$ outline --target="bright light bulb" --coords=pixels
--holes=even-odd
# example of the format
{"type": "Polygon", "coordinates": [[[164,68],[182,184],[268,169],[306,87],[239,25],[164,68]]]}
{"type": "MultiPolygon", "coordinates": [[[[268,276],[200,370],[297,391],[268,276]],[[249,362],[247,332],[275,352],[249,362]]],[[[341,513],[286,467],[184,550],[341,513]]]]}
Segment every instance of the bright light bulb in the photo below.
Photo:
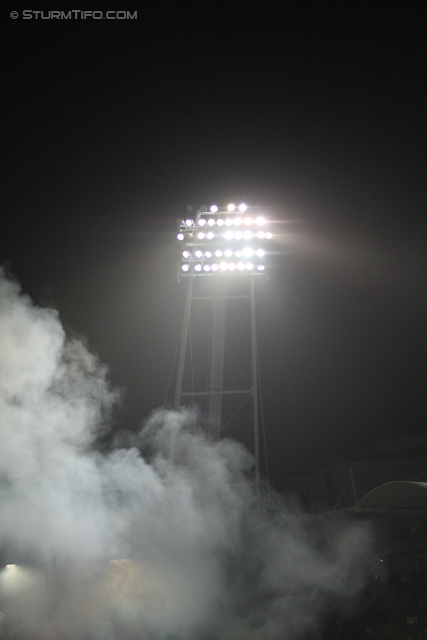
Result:
{"type": "Polygon", "coordinates": [[[230,257],[234,254],[233,253],[231,249],[226,249],[228,250],[225,250],[224,254],[226,257],[230,257]]]}
{"type": "Polygon", "coordinates": [[[222,251],[219,249],[218,248],[215,252],[215,256],[217,257],[221,257],[222,255],[222,251]]]}
{"type": "Polygon", "coordinates": [[[223,271],[227,269],[227,263],[223,262],[219,265],[220,270],[224,270],[223,271]]]}
{"type": "Polygon", "coordinates": [[[235,255],[236,258],[240,258],[242,256],[242,252],[240,251],[236,251],[234,255],[235,255]]]}
{"type": "Polygon", "coordinates": [[[249,257],[253,255],[253,251],[250,247],[246,247],[242,252],[245,257],[249,257]]]}
{"type": "Polygon", "coordinates": [[[265,236],[267,240],[268,239],[271,239],[272,237],[272,233],[270,232],[266,232],[265,236]]]}
{"type": "Polygon", "coordinates": [[[222,227],[224,224],[224,220],[221,218],[220,217],[217,221],[217,225],[220,227],[222,227]]]}
{"type": "Polygon", "coordinates": [[[183,233],[179,233],[177,234],[177,238],[179,241],[183,241],[184,239],[184,235],[183,233]]]}
{"type": "Polygon", "coordinates": [[[262,249],[258,249],[256,252],[256,255],[259,257],[263,257],[265,253],[266,252],[262,249]]]}
{"type": "Polygon", "coordinates": [[[239,211],[244,212],[247,210],[247,205],[243,203],[241,203],[238,208],[239,208],[239,211]]]}
{"type": "Polygon", "coordinates": [[[201,226],[201,227],[205,225],[206,223],[206,222],[205,218],[200,218],[198,222],[199,226],[201,226]]]}
{"type": "Polygon", "coordinates": [[[244,219],[244,221],[245,225],[249,226],[252,225],[252,218],[248,217],[244,219]]]}
{"type": "Polygon", "coordinates": [[[191,256],[190,252],[186,250],[182,252],[182,254],[184,258],[190,258],[191,256]]]}
{"type": "Polygon", "coordinates": [[[245,268],[248,270],[252,270],[253,268],[253,264],[249,262],[247,264],[246,262],[245,268]]]}
{"type": "Polygon", "coordinates": [[[211,258],[212,257],[212,253],[210,251],[206,251],[205,253],[205,257],[207,258],[211,258]]]}
{"type": "Polygon", "coordinates": [[[194,271],[200,272],[202,268],[202,265],[200,264],[196,264],[194,268],[196,270],[194,271]]]}
{"type": "Polygon", "coordinates": [[[184,264],[182,265],[182,269],[184,272],[188,272],[189,270],[189,266],[188,264],[184,264]]]}
{"type": "Polygon", "coordinates": [[[244,263],[240,262],[237,265],[237,269],[240,270],[244,270],[245,267],[244,263]]]}
{"type": "Polygon", "coordinates": [[[193,226],[193,220],[189,219],[188,218],[185,222],[186,226],[189,227],[193,226]]]}
{"type": "Polygon", "coordinates": [[[236,265],[233,263],[229,263],[228,265],[228,269],[231,271],[235,270],[236,265]]]}
{"type": "Polygon", "coordinates": [[[205,238],[205,234],[204,232],[200,232],[197,234],[197,238],[201,240],[205,238]]]}
{"type": "Polygon", "coordinates": [[[226,218],[225,221],[225,225],[227,226],[231,226],[233,224],[233,220],[230,218],[226,218]]]}
{"type": "Polygon", "coordinates": [[[234,237],[234,235],[232,231],[227,231],[223,234],[225,239],[230,240],[234,237]]]}
{"type": "Polygon", "coordinates": [[[263,238],[265,237],[265,233],[262,231],[258,231],[257,234],[256,234],[258,238],[263,238]]]}
{"type": "Polygon", "coordinates": [[[265,268],[265,266],[263,265],[259,265],[257,268],[258,271],[263,271],[265,268]]]}
{"type": "Polygon", "coordinates": [[[214,263],[211,266],[212,271],[216,272],[217,270],[218,272],[218,264],[214,263]]]}
{"type": "Polygon", "coordinates": [[[208,226],[212,226],[211,227],[215,225],[215,220],[211,218],[207,221],[208,226]]]}
{"type": "Polygon", "coordinates": [[[218,211],[218,206],[216,205],[211,205],[210,210],[213,214],[214,213],[218,211]]]}
{"type": "Polygon", "coordinates": [[[252,232],[247,230],[243,233],[243,237],[248,240],[252,239],[253,235],[253,233],[252,232]]]}
{"type": "Polygon", "coordinates": [[[235,209],[235,205],[231,203],[227,206],[228,211],[233,212],[235,209]]]}
{"type": "Polygon", "coordinates": [[[205,264],[203,267],[203,269],[206,273],[207,272],[211,270],[211,268],[209,264],[205,264]]]}
{"type": "Polygon", "coordinates": [[[195,255],[197,258],[201,258],[203,256],[203,252],[199,249],[195,251],[195,255]]]}
{"type": "Polygon", "coordinates": [[[234,224],[237,226],[241,225],[242,223],[242,219],[240,217],[236,217],[234,220],[234,224]]]}
{"type": "Polygon", "coordinates": [[[257,217],[255,221],[255,223],[259,226],[261,226],[265,224],[265,219],[262,217],[257,217]]]}
{"type": "Polygon", "coordinates": [[[239,240],[242,239],[243,235],[244,234],[240,231],[236,231],[234,235],[235,239],[239,240]]]}
{"type": "Polygon", "coordinates": [[[207,239],[211,240],[212,239],[213,239],[215,234],[211,231],[206,234],[207,239]]]}

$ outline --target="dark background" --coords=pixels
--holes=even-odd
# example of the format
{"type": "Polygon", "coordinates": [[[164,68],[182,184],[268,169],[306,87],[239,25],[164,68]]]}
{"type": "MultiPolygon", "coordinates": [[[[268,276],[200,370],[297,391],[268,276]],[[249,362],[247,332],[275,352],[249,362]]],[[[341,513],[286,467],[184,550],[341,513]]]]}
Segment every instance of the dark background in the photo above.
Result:
{"type": "Polygon", "coordinates": [[[359,11],[325,4],[316,10],[308,5],[202,3],[198,6],[158,5],[138,10],[138,20],[12,20],[5,11],[3,104],[5,108],[3,133],[4,185],[1,220],[0,259],[38,305],[55,305],[68,332],[86,337],[89,346],[110,368],[112,381],[127,391],[114,428],[136,428],[151,411],[164,403],[182,320],[185,288],[176,282],[175,259],[176,219],[185,215],[186,206],[236,201],[262,205],[267,216],[278,223],[269,279],[258,283],[257,317],[263,401],[270,474],[275,479],[339,458],[349,456],[381,439],[412,433],[427,433],[426,355],[427,268],[426,245],[426,11],[423,3],[401,3],[396,10],[381,2],[359,11]]]}

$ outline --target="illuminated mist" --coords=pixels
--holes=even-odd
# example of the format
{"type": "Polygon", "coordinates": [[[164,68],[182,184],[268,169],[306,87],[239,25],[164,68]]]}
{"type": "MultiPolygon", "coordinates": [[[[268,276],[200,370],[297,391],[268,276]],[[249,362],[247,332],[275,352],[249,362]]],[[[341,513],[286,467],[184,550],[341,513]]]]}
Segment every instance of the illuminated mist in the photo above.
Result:
{"type": "Polygon", "coordinates": [[[286,516],[275,521],[259,510],[248,474],[252,467],[252,457],[240,444],[226,439],[212,445],[188,428],[191,415],[159,410],[148,419],[138,437],[138,447],[119,448],[106,455],[95,450],[93,442],[107,424],[119,394],[109,387],[106,370],[78,339],[68,340],[55,310],[38,308],[1,272],[0,289],[0,552],[4,568],[0,574],[0,632],[18,639],[93,639],[266,640],[306,638],[320,625],[327,607],[350,604],[365,583],[373,558],[370,531],[358,524],[315,523],[281,507],[286,516]],[[176,458],[173,466],[167,461],[171,433],[176,432],[176,458]]]}

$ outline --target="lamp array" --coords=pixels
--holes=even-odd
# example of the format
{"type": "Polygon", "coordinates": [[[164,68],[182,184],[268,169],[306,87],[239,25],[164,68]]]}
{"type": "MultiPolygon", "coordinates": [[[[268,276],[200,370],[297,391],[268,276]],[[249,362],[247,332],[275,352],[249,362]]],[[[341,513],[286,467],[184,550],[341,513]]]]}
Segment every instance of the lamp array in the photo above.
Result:
{"type": "Polygon", "coordinates": [[[237,206],[233,204],[220,208],[216,205],[212,205],[209,212],[203,207],[197,211],[195,218],[182,219],[180,223],[177,238],[181,246],[180,271],[182,276],[199,275],[212,275],[223,272],[234,272],[261,274],[265,269],[263,262],[265,251],[260,245],[266,240],[271,240],[273,236],[268,229],[268,221],[255,209],[255,213],[243,203],[237,206]]]}

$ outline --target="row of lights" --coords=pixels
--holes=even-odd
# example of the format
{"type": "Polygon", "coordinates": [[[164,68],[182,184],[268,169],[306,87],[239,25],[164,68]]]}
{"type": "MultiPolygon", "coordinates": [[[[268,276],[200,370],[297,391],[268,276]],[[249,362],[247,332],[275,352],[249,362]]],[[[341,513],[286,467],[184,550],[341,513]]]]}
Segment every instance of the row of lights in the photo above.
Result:
{"type": "MultiPolygon", "coordinates": [[[[219,218],[216,220],[213,218],[200,218],[197,224],[202,227],[207,225],[211,227],[216,225],[221,227],[222,226],[229,226],[233,225],[238,226],[244,224],[248,226],[254,224],[258,226],[263,226],[266,222],[264,218],[260,216],[254,219],[250,217],[242,218],[238,216],[234,218],[219,218]]],[[[196,226],[193,219],[189,218],[181,222],[181,226],[191,227],[196,226]]]]}
{"type": "MultiPolygon", "coordinates": [[[[194,271],[199,272],[205,271],[206,272],[216,272],[220,270],[223,271],[235,271],[236,269],[240,271],[250,271],[255,270],[261,272],[265,270],[265,266],[261,264],[259,265],[255,265],[249,262],[247,263],[240,262],[238,263],[231,262],[231,263],[222,262],[220,263],[204,264],[198,263],[194,265],[194,271]]],[[[181,266],[183,272],[186,273],[191,270],[191,265],[188,263],[186,263],[181,266]]]]}
{"type": "MultiPolygon", "coordinates": [[[[232,203],[231,203],[227,205],[227,209],[229,212],[233,212],[237,209],[241,212],[245,212],[248,208],[246,204],[242,203],[237,206],[232,203]]],[[[214,213],[218,212],[219,208],[217,205],[214,204],[210,206],[210,210],[213,214],[214,213]]]]}
{"type": "MultiPolygon", "coordinates": [[[[199,259],[202,258],[206,258],[210,259],[214,256],[218,258],[223,257],[223,256],[228,258],[234,256],[238,258],[245,257],[250,257],[255,255],[259,257],[263,257],[265,255],[265,251],[262,249],[253,250],[252,248],[248,247],[240,251],[234,251],[234,253],[231,249],[227,249],[224,251],[218,248],[215,252],[207,251],[204,252],[198,249],[194,252],[194,257],[199,259]]],[[[191,252],[185,249],[182,253],[183,258],[187,259],[191,259],[193,257],[191,252]]]]}
{"type": "MultiPolygon", "coordinates": [[[[259,231],[255,233],[248,231],[237,231],[235,232],[231,231],[227,231],[221,235],[215,233],[211,231],[206,233],[202,231],[198,232],[195,236],[200,240],[206,239],[211,240],[217,237],[222,237],[227,240],[231,240],[234,239],[238,240],[242,239],[249,240],[253,238],[266,239],[272,239],[272,233],[270,232],[259,231]]],[[[177,239],[182,242],[185,238],[185,234],[181,232],[177,234],[177,239]]]]}

